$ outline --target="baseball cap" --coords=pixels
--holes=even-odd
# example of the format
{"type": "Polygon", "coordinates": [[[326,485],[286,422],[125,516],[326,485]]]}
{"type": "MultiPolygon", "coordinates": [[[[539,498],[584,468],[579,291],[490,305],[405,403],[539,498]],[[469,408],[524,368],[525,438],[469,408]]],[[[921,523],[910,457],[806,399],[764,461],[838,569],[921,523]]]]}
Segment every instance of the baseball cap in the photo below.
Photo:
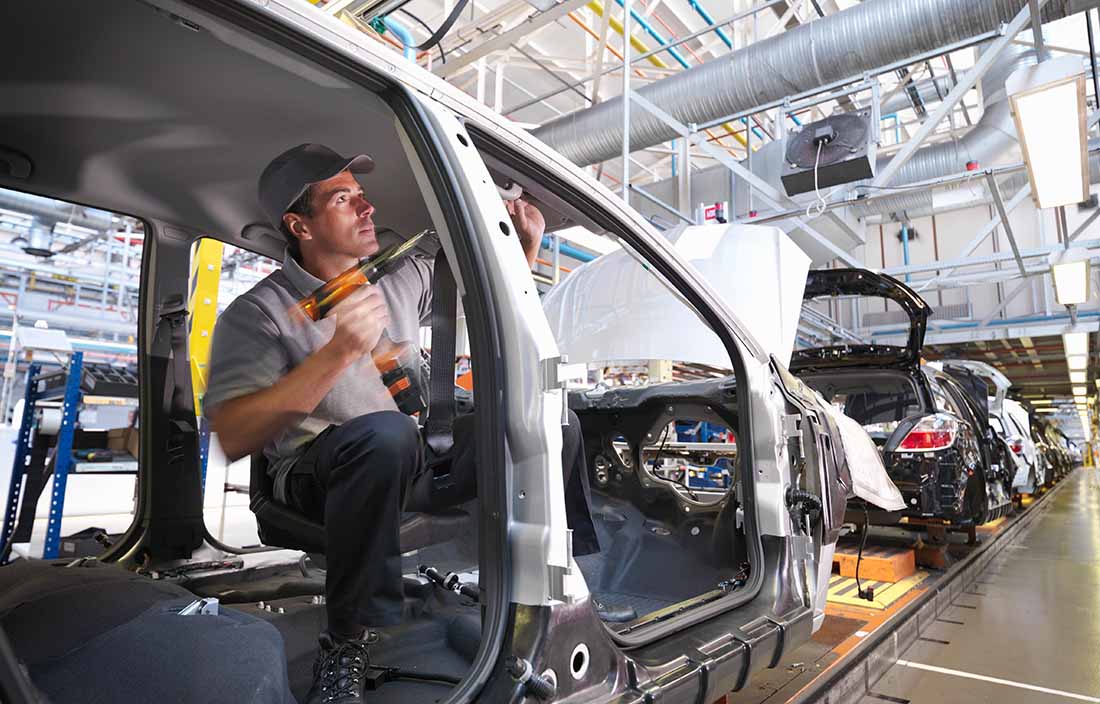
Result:
{"type": "Polygon", "coordinates": [[[270,222],[278,229],[282,223],[282,217],[290,205],[299,198],[309,185],[332,177],[347,169],[354,173],[368,173],[373,170],[374,162],[370,156],[362,154],[351,157],[342,156],[326,146],[312,143],[305,143],[284,151],[270,162],[260,176],[258,187],[259,202],[270,222]]]}

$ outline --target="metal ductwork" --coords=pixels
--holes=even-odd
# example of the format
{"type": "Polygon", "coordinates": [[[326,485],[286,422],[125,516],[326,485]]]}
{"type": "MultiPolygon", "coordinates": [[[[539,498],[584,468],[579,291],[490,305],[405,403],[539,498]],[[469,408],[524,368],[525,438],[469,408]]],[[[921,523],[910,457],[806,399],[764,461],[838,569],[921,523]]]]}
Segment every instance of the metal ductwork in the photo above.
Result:
{"type": "Polygon", "coordinates": [[[113,230],[112,216],[109,212],[77,205],[69,204],[49,198],[0,188],[0,208],[6,209],[34,216],[49,226],[56,222],[69,223],[73,225],[103,231],[113,230]]]}
{"type": "MultiPolygon", "coordinates": [[[[1037,63],[1035,50],[1022,46],[1008,46],[982,78],[983,113],[979,121],[961,138],[923,147],[899,170],[891,185],[898,186],[961,172],[972,162],[979,168],[991,166],[1004,160],[1018,145],[1016,130],[1004,89],[1005,81],[1010,74],[1021,67],[1037,63]]],[[[862,205],[853,206],[853,212],[860,218],[876,215],[892,216],[897,220],[929,214],[933,208],[933,194],[927,189],[908,194],[901,194],[862,205]]],[[[1026,172],[1009,177],[1002,182],[1002,188],[1015,190],[1027,182],[1026,172]]],[[[877,171],[881,172],[893,157],[883,157],[877,161],[877,171]]]]}
{"type": "MultiPolygon", "coordinates": [[[[919,81],[913,85],[912,89],[924,105],[942,101],[954,86],[954,82],[949,74],[919,81]]],[[[884,116],[915,107],[909,91],[901,90],[886,98],[881,104],[880,112],[884,116]]]]}
{"type": "MultiPolygon", "coordinates": [[[[1026,0],[868,0],[845,11],[805,24],[665,79],[640,88],[637,92],[685,124],[702,124],[843,79],[989,31],[1010,20],[1027,4],[1026,0]]],[[[585,166],[621,156],[623,141],[621,96],[548,122],[532,133],[578,165],[585,166]]],[[[634,151],[676,139],[677,133],[660,120],[639,108],[631,114],[630,145],[634,151]]],[[[1100,0],[1049,0],[1042,12],[1043,21],[1055,20],[1100,5],[1100,0]]]]}
{"type": "MultiPolygon", "coordinates": [[[[922,148],[899,170],[891,185],[898,186],[962,172],[971,161],[980,169],[1008,162],[1020,161],[1022,157],[1018,150],[1018,138],[1004,87],[1006,78],[1018,68],[1038,63],[1034,49],[1021,46],[1008,46],[982,79],[983,112],[979,121],[962,137],[922,148]]],[[[861,219],[878,215],[899,221],[936,213],[932,192],[927,189],[911,192],[852,206],[853,213],[861,219]]],[[[1026,172],[1020,172],[999,180],[999,188],[1006,199],[1029,181],[1026,172]]],[[[1091,160],[1093,183],[1100,179],[1100,156],[1094,155],[1091,160]]],[[[877,171],[884,169],[892,157],[881,157],[877,163],[877,171]]],[[[959,207],[967,206],[967,202],[960,202],[959,207]]],[[[969,204],[984,202],[979,200],[969,204]]]]}

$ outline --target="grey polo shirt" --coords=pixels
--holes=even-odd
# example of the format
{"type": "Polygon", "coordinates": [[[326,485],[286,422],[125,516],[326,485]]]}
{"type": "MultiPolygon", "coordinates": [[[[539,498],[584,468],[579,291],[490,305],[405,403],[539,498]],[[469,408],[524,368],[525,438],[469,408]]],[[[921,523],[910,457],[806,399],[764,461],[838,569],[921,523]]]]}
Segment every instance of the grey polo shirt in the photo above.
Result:
{"type": "MultiPolygon", "coordinates": [[[[207,387],[202,404],[207,415],[221,403],[271,386],[331,340],[335,325],[332,319],[302,322],[289,314],[296,302],[325,283],[306,271],[287,254],[283,266],[233,301],[218,318],[213,335],[207,387]]],[[[263,449],[274,479],[276,500],[285,502],[285,478],[305,445],[325,428],[374,411],[398,410],[370,357],[365,356],[345,370],[337,382],[308,417],[278,435],[263,449]]],[[[388,305],[390,320],[386,333],[396,342],[409,342],[419,347],[419,326],[430,324],[432,261],[410,255],[405,265],[383,277],[379,284],[388,305]]]]}

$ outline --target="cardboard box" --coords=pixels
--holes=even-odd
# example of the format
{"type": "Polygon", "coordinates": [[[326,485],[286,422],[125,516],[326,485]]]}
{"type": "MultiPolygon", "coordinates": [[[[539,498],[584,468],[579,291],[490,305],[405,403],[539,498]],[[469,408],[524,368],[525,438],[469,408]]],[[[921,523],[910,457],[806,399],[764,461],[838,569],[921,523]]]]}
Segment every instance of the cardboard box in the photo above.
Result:
{"type": "Polygon", "coordinates": [[[134,427],[110,429],[108,432],[107,448],[119,452],[125,451],[130,453],[136,460],[139,456],[139,441],[140,437],[138,429],[134,427]]]}

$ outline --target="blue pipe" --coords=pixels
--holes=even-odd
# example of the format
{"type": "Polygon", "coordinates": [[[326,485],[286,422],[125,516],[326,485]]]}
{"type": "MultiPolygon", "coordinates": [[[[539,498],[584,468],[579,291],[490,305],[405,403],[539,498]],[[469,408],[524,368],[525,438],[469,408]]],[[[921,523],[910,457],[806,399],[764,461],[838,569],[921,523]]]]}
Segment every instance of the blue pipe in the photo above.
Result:
{"type": "MultiPolygon", "coordinates": [[[[667,47],[668,41],[649,23],[647,19],[638,14],[632,7],[631,10],[631,18],[641,26],[643,30],[663,47],[667,47]]],[[[668,47],[667,51],[685,70],[691,66],[686,62],[681,54],[673,47],[668,47]]],[[[615,0],[621,8],[625,6],[623,0],[615,0]]]]}
{"type": "MultiPolygon", "coordinates": [[[[586,263],[596,259],[596,255],[578,249],[563,241],[560,243],[559,250],[561,254],[586,263]]],[[[553,243],[550,235],[544,235],[541,244],[542,248],[549,249],[553,249],[553,243]]]]}
{"type": "Polygon", "coordinates": [[[388,16],[383,17],[384,25],[397,36],[402,42],[405,58],[415,61],[416,53],[414,47],[416,43],[414,38],[408,28],[398,21],[388,16]]]}
{"type": "MultiPolygon", "coordinates": [[[[999,320],[997,327],[1022,324],[1058,321],[1071,319],[1068,314],[1053,314],[1051,315],[1037,315],[999,320]]],[[[979,321],[952,323],[937,326],[935,330],[947,330],[970,329],[979,327],[979,321]]],[[[875,337],[904,333],[908,333],[908,328],[898,328],[874,332],[875,337]]],[[[1096,311],[1079,311],[1077,315],[1078,319],[1100,317],[1100,310],[1096,311]]]]}
{"type": "Polygon", "coordinates": [[[672,151],[671,160],[671,176],[674,177],[678,176],[677,169],[677,144],[675,139],[670,142],[670,147],[672,151]]]}
{"type": "MultiPolygon", "coordinates": [[[[909,232],[907,223],[903,223],[901,228],[903,251],[903,262],[905,266],[908,266],[910,262],[909,243],[909,232]]],[[[910,273],[905,273],[905,280],[908,284],[910,280],[910,273]]]]}
{"type": "MultiPolygon", "coordinates": [[[[709,25],[713,25],[714,21],[710,14],[700,5],[697,0],[688,0],[689,4],[704,21],[709,25]]],[[[726,33],[720,27],[716,27],[714,31],[720,38],[727,48],[732,48],[732,42],[726,33]]]]}

